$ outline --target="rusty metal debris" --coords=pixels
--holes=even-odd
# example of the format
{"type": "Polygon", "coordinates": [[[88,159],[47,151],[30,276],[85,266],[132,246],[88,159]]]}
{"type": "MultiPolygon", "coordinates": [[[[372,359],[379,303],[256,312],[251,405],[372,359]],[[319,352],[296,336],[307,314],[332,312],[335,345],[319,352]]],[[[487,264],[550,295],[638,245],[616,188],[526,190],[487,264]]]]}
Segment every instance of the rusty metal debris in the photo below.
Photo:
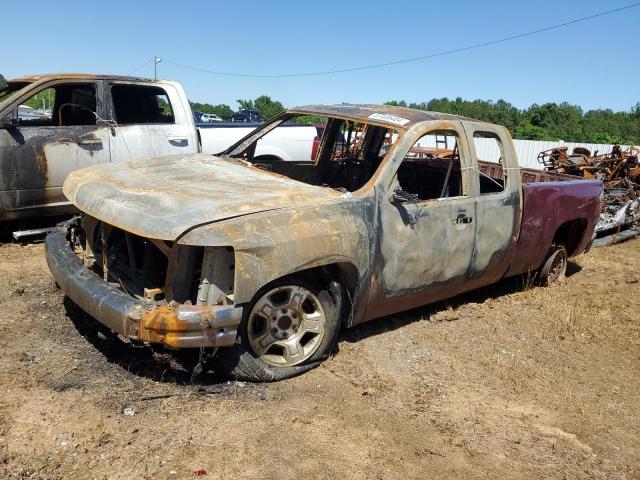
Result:
{"type": "Polygon", "coordinates": [[[639,161],[640,147],[631,146],[624,150],[616,143],[610,153],[600,154],[578,146],[570,154],[567,147],[556,147],[539,153],[538,160],[544,167],[545,171],[560,173],[602,180],[604,184],[604,196],[600,218],[595,230],[596,238],[594,246],[611,245],[640,235],[640,168],[639,161]]]}

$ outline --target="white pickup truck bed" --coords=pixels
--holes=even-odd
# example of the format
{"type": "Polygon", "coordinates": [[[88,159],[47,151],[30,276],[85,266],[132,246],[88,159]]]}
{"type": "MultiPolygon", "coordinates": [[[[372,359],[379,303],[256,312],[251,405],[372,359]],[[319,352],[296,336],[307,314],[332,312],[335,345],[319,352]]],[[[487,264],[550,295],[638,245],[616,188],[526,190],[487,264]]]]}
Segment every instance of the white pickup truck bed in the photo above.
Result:
{"type": "MultiPolygon", "coordinates": [[[[267,157],[288,161],[302,161],[311,159],[314,139],[320,135],[316,126],[291,123],[275,129],[260,140],[256,147],[255,157],[267,157]]],[[[208,124],[198,124],[197,127],[200,137],[202,152],[206,153],[215,154],[222,152],[262,124],[252,123],[219,122],[208,124]]]]}

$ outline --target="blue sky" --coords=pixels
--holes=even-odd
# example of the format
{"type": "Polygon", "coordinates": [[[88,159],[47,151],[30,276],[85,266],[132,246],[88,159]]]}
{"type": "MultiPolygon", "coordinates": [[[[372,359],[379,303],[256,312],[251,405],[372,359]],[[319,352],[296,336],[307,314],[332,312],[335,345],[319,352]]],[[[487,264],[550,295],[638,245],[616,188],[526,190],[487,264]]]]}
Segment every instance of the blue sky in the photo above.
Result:
{"type": "MultiPolygon", "coordinates": [[[[211,70],[266,74],[326,70],[384,62],[413,57],[505,37],[633,3],[633,0],[592,1],[588,0],[519,2],[507,1],[346,1],[193,1],[167,2],[130,0],[101,2],[60,0],[56,2],[3,0],[1,9],[3,18],[0,72],[8,78],[31,73],[62,72],[87,72],[129,74],[154,55],[171,61],[211,70]]],[[[236,108],[235,100],[267,94],[289,106],[313,103],[378,102],[393,99],[424,101],[434,97],[462,97],[466,99],[504,99],[520,107],[551,101],[566,101],[583,107],[627,110],[640,100],[640,7],[598,19],[498,45],[409,64],[328,76],[276,79],[228,78],[187,70],[165,62],[159,63],[159,77],[182,82],[191,100],[212,103],[227,103],[236,108]]],[[[151,77],[154,68],[151,63],[135,74],[151,77]]]]}

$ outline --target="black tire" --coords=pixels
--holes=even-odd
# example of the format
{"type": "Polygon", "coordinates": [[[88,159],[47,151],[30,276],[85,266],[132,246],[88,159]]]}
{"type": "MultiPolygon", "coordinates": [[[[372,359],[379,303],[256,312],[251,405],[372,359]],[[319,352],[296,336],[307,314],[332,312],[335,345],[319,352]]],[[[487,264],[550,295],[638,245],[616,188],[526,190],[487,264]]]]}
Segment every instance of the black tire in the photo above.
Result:
{"type": "Polygon", "coordinates": [[[273,382],[297,376],[316,367],[330,356],[334,349],[337,339],[341,322],[341,291],[339,285],[335,282],[326,282],[321,286],[317,281],[311,280],[306,277],[296,275],[273,282],[259,290],[244,310],[243,319],[238,330],[238,343],[230,348],[220,349],[213,366],[214,370],[240,380],[259,382],[273,382]],[[248,335],[248,328],[249,316],[256,302],[262,298],[264,294],[275,288],[287,285],[293,285],[302,287],[314,293],[321,303],[325,314],[325,334],[313,354],[301,364],[292,366],[275,366],[264,361],[255,354],[249,342],[248,335]]]}
{"type": "Polygon", "coordinates": [[[539,271],[537,281],[536,283],[540,286],[548,286],[564,279],[566,274],[568,259],[567,249],[563,245],[557,244],[553,244],[549,252],[545,261],[539,271]]]}

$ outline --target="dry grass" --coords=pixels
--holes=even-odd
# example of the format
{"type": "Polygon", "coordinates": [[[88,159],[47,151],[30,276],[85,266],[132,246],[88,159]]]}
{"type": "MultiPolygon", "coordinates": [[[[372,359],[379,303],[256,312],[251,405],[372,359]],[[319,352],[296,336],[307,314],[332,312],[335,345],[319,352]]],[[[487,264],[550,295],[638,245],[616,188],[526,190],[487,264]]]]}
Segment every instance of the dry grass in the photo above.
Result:
{"type": "Polygon", "coordinates": [[[562,285],[520,291],[509,281],[442,304],[375,321],[342,334],[339,353],[316,370],[293,380],[270,385],[214,384],[220,380],[204,377],[206,395],[166,358],[97,334],[94,327],[55,290],[42,259],[42,246],[0,245],[0,450],[0,478],[195,478],[194,470],[204,468],[208,478],[338,478],[342,479],[401,478],[640,478],[640,331],[637,313],[640,301],[637,266],[640,240],[596,251],[575,261],[574,272],[562,285]],[[135,416],[122,415],[124,405],[135,408],[135,416]],[[142,398],[156,395],[167,397],[148,400],[142,398]]]}

